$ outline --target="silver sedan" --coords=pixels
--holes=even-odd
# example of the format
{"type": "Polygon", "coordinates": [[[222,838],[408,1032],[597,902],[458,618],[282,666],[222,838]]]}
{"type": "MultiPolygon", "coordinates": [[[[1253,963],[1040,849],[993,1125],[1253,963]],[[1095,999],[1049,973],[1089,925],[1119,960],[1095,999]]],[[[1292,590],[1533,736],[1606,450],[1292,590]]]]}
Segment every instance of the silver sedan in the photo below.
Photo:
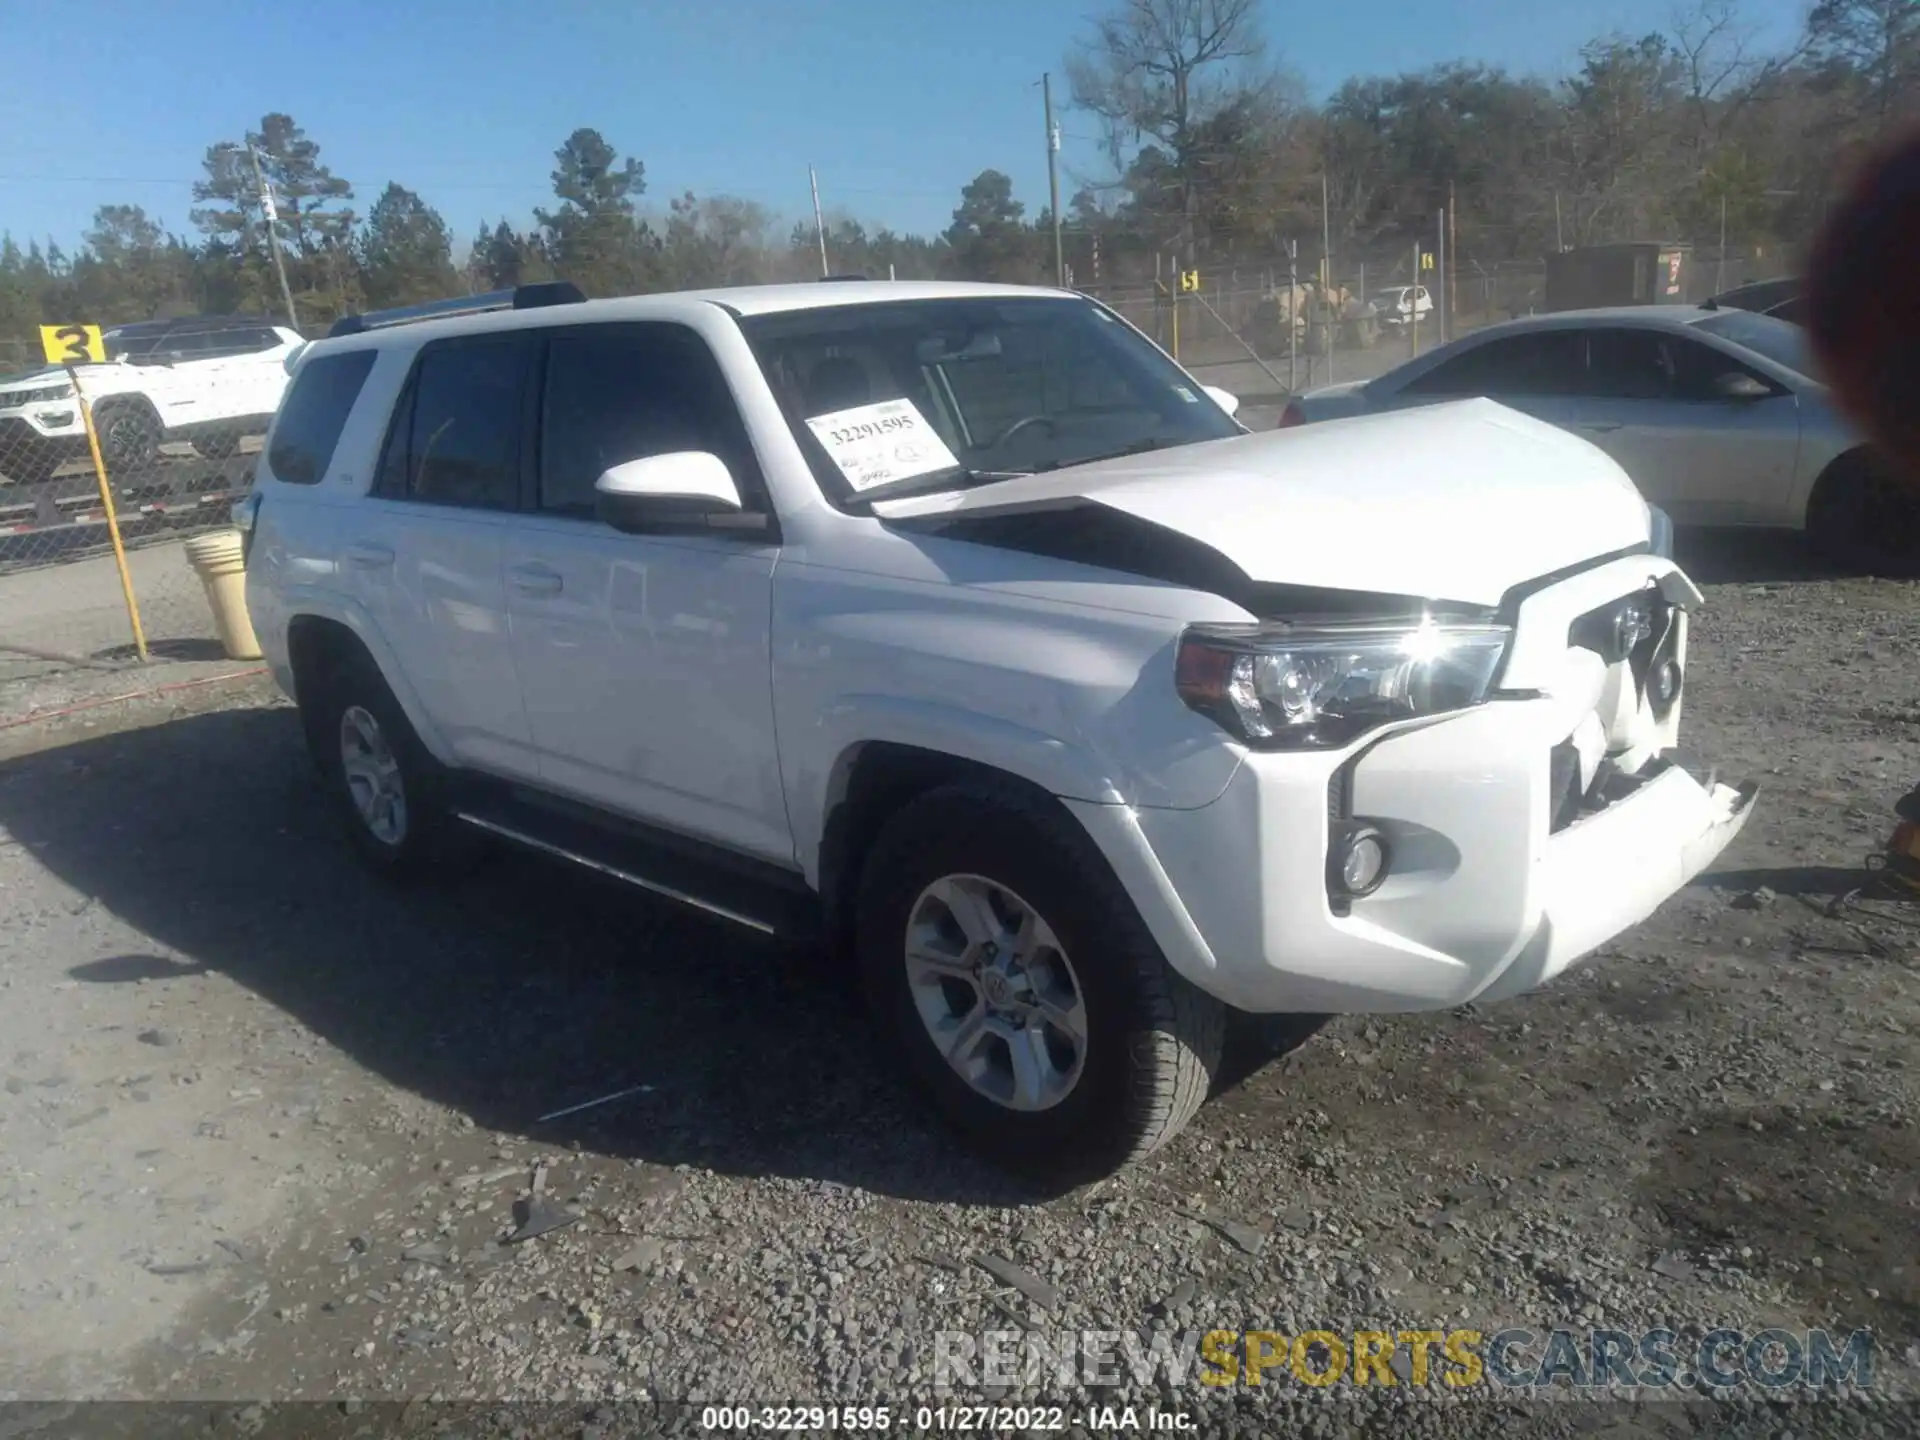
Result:
{"type": "Polygon", "coordinates": [[[1734,309],[1649,305],[1533,316],[1477,330],[1370,381],[1323,387],[1297,396],[1280,422],[1285,426],[1472,397],[1488,397],[1582,436],[1617,459],[1647,499],[1683,525],[1744,526],[1805,530],[1822,552],[1850,567],[1888,572],[1912,571],[1920,554],[1920,509],[1833,407],[1826,386],[1810,375],[1805,331],[1780,319],[1734,309]]]}

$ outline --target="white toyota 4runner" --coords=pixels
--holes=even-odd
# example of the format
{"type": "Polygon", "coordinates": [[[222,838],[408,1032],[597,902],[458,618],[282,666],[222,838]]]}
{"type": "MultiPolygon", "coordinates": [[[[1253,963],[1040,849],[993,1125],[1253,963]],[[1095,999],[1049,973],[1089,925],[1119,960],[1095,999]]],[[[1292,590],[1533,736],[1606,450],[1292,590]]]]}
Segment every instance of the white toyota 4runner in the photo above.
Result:
{"type": "Polygon", "coordinates": [[[1226,1034],[1260,1016],[1431,1010],[1532,991],[1644,916],[1715,857],[1748,819],[1753,793],[1687,767],[1676,751],[1694,587],[1667,557],[1664,530],[1617,465],[1585,441],[1484,400],[1260,435],[1113,312],[1078,294],[999,286],[850,282],[584,301],[562,286],[348,320],[300,356],[246,510],[251,611],[277,681],[297,701],[313,756],[362,856],[396,873],[454,861],[489,834],[584,864],[761,932],[808,925],[857,966],[877,1023],[946,1115],[1002,1160],[1032,1169],[1094,1175],[1149,1151],[1181,1128],[1217,1081],[1226,1034]]]}
{"type": "MultiPolygon", "coordinates": [[[[304,342],[297,332],[261,319],[242,317],[192,317],[178,320],[133,323],[104,331],[107,362],[79,366],[76,371],[91,406],[109,473],[120,477],[154,466],[162,443],[188,441],[207,459],[224,459],[234,453],[242,436],[266,431],[287,383],[287,363],[304,342]]],[[[0,473],[17,482],[38,483],[87,453],[85,431],[70,378],[62,367],[54,367],[0,384],[0,473]]]]}

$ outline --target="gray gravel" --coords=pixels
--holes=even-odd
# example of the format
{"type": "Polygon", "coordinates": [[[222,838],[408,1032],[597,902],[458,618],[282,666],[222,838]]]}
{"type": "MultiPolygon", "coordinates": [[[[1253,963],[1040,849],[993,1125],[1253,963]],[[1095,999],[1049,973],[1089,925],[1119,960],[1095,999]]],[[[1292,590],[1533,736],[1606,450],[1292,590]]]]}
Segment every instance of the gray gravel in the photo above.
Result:
{"type": "MultiPolygon", "coordinates": [[[[449,1412],[364,1409],[388,1400],[544,1400],[556,1434],[612,1433],[642,1401],[928,1403],[940,1332],[1382,1329],[1871,1327],[1879,1392],[1911,1395],[1920,1376],[1919,905],[1870,900],[1834,911],[1920,764],[1920,589],[1808,574],[1794,546],[1697,541],[1688,559],[1710,595],[1696,632],[1688,739],[1731,775],[1764,780],[1760,812],[1722,864],[1580,974],[1538,997],[1440,1015],[1343,1019],[1216,1102],[1160,1157],[1088,1192],[1033,1195],[966,1159],[873,1060],[846,983],[818,958],[744,946],[701,922],[524,858],[503,857],[460,885],[403,895],[356,870],[319,808],[289,711],[255,682],[0,735],[0,1195],[0,1399],[138,1396],[218,1400],[233,1434],[273,1428],[247,1401],[354,1400],[324,1412],[398,1431],[449,1412]]],[[[1915,1409],[1857,1396],[1769,1409],[1634,1402],[1516,1405],[1510,1396],[1405,1385],[1312,1392],[1275,1371],[1261,1389],[973,1385],[944,1398],[1148,1404],[1191,1411],[1214,1433],[1427,1434],[1915,1434],[1915,1409]]],[[[476,1434],[495,1410],[462,1412],[476,1434]]]]}

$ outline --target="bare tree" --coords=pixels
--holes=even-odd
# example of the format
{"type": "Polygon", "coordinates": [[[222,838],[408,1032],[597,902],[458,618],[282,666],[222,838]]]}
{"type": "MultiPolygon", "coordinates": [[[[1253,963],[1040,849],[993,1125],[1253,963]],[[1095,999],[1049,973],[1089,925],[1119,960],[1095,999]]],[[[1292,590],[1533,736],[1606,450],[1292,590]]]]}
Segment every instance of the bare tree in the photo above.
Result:
{"type": "Polygon", "coordinates": [[[1256,17],[1257,0],[1122,0],[1112,11],[1096,20],[1092,37],[1065,61],[1075,105],[1104,121],[1109,156],[1117,171],[1125,168],[1129,153],[1149,141],[1164,150],[1162,180],[1174,187],[1182,253],[1191,256],[1201,188],[1210,159],[1199,142],[1201,127],[1260,86],[1248,77],[1248,66],[1265,52],[1256,17]]]}
{"type": "Polygon", "coordinates": [[[1874,134],[1885,130],[1920,103],[1920,7],[1912,0],[1818,0],[1809,14],[1807,26],[1808,44],[1813,55],[1829,67],[1838,87],[1855,91],[1854,108],[1862,123],[1874,134]]]}

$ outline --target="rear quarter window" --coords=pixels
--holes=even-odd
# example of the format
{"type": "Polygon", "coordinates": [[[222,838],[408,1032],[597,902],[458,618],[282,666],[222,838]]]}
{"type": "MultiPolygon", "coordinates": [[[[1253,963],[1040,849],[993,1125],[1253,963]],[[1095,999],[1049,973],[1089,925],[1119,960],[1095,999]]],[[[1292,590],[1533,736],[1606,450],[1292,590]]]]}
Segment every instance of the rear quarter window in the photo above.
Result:
{"type": "Polygon", "coordinates": [[[274,476],[286,484],[313,485],[326,475],[345,423],[373,367],[377,355],[370,349],[314,358],[301,367],[281,407],[269,444],[268,465],[274,476]]]}

